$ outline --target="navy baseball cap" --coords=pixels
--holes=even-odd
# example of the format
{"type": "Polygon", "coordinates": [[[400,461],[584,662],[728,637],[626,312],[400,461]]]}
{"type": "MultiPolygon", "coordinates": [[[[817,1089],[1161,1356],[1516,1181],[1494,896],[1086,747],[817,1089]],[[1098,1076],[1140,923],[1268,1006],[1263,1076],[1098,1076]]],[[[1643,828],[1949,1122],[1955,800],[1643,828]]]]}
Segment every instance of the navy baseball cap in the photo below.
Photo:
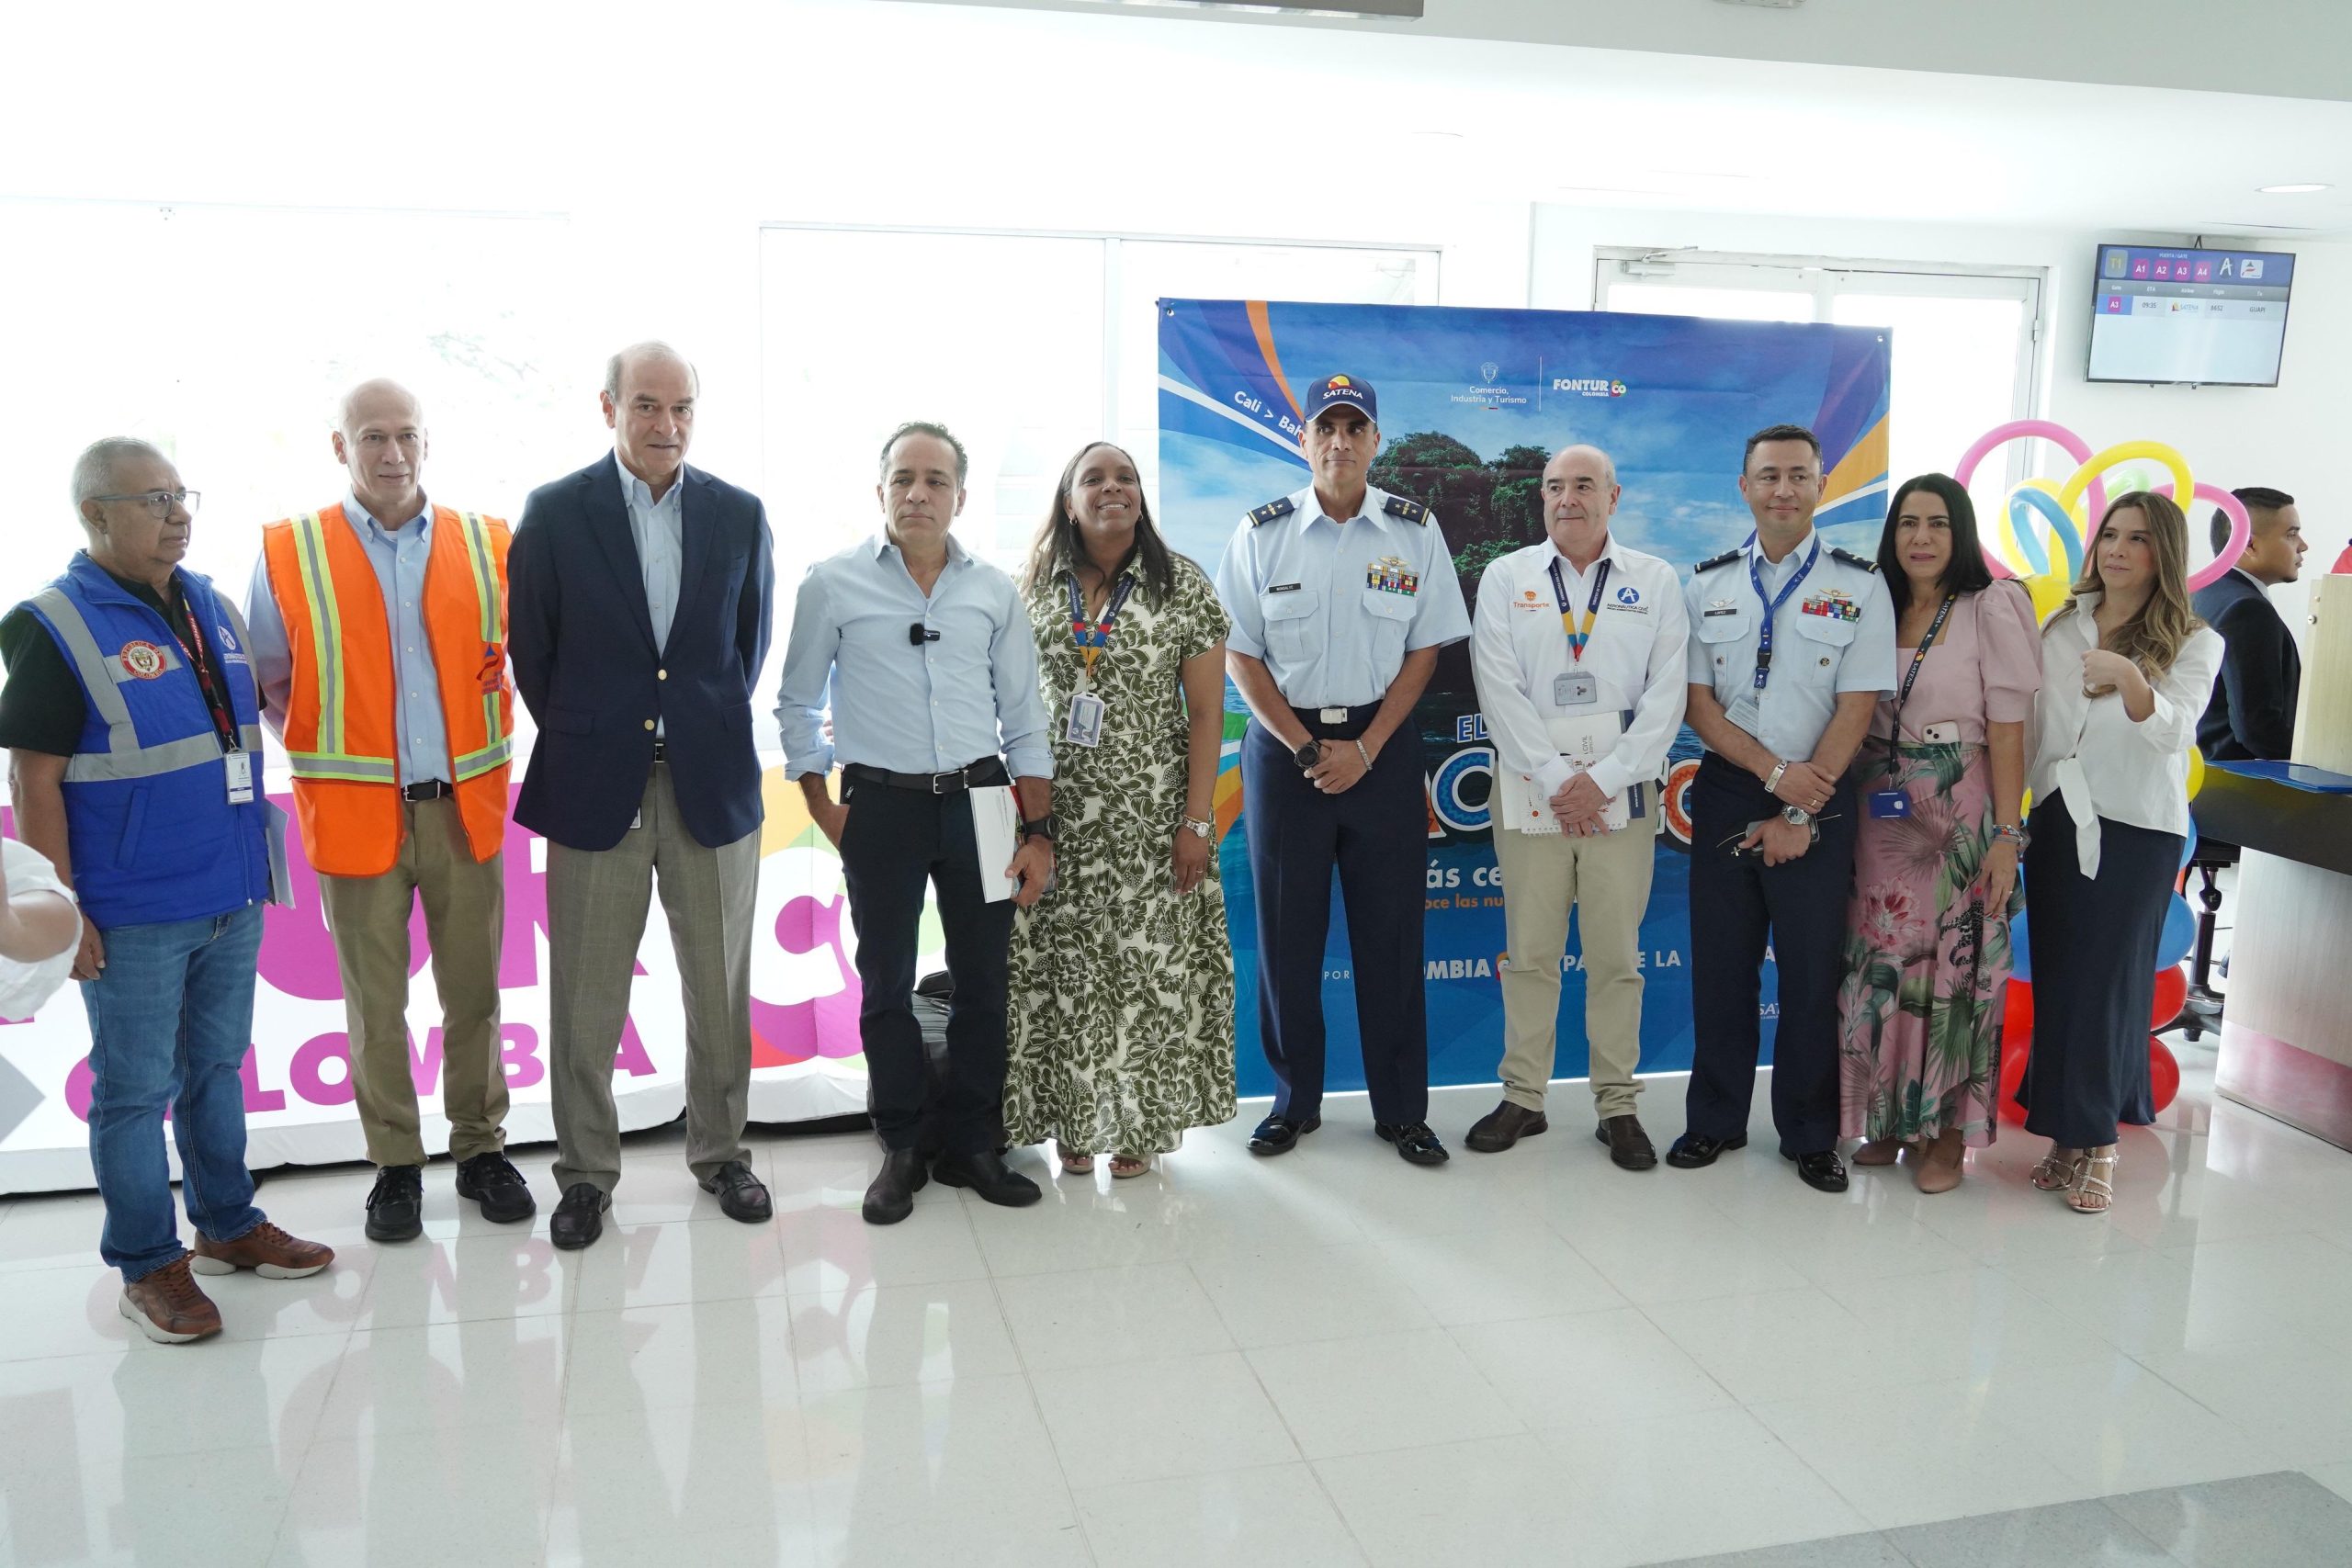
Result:
{"type": "Polygon", "coordinates": [[[1376,396],[1370,383],[1345,374],[1338,374],[1311,385],[1307,391],[1304,412],[1305,422],[1311,423],[1323,412],[1334,406],[1344,406],[1360,412],[1371,423],[1377,424],[1376,396]]]}

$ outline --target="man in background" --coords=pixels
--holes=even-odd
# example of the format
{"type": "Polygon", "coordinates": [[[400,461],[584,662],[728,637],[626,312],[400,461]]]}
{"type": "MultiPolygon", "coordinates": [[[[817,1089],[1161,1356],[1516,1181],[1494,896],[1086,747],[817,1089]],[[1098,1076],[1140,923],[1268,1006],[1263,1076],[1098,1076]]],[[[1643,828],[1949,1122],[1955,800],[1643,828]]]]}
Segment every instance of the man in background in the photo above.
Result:
{"type": "MultiPolygon", "coordinates": [[[[2194,593],[2194,613],[2222,636],[2226,649],[2222,674],[2196,731],[2199,749],[2211,761],[2286,760],[2291,750],[2301,669],[2299,649],[2288,626],[2267,595],[2270,588],[2297,581],[2306,549],[2294,498],[2274,488],[2246,487],[2232,491],[2247,510],[2253,527],[2244,553],[2230,571],[2194,593]]],[[[2211,525],[2215,551],[2226,547],[2232,529],[2227,514],[2216,509],[2211,525]]]]}

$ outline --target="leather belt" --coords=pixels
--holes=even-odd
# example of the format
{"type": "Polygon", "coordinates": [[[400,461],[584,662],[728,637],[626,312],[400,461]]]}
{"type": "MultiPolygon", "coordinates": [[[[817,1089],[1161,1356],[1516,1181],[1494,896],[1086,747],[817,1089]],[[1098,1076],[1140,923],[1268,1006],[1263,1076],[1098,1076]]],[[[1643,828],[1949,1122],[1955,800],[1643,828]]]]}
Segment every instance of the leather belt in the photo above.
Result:
{"type": "Polygon", "coordinates": [[[404,801],[414,803],[454,795],[454,787],[445,781],[435,780],[405,785],[401,793],[404,801]]]}
{"type": "Polygon", "coordinates": [[[1009,779],[1000,758],[985,758],[956,770],[939,773],[902,773],[858,763],[843,764],[844,778],[932,795],[942,795],[1007,783],[1009,779]]]}

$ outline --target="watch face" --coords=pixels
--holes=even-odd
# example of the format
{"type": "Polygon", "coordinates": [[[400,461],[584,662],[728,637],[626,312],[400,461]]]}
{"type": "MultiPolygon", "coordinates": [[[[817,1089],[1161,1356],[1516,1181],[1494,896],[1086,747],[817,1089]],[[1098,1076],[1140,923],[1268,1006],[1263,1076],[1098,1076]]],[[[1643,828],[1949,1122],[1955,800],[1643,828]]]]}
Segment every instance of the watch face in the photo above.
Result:
{"type": "Polygon", "coordinates": [[[1303,768],[1312,768],[1321,760],[1321,743],[1317,740],[1311,740],[1297,750],[1295,758],[1303,768]]]}

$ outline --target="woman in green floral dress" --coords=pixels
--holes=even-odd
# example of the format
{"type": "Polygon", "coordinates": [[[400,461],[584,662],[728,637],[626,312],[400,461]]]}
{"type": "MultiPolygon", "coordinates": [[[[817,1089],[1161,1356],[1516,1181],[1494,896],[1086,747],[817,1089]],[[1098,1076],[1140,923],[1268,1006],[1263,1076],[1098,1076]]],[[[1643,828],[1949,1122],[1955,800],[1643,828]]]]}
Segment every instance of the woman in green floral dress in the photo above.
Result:
{"type": "Polygon", "coordinates": [[[1102,442],[1085,446],[1065,468],[1023,581],[1055,744],[1057,879],[1037,905],[1016,916],[1009,968],[1009,1056],[1003,1107],[1010,1142],[1020,1145],[1053,1138],[1064,1169],[1083,1174],[1105,1153],[1114,1177],[1139,1176],[1190,1127],[1225,1122],[1236,1113],[1232,961],[1215,852],[1212,797],[1223,731],[1225,615],[1210,580],[1194,562],[1169,551],[1152,522],[1133,460],[1119,447],[1102,442]]]}

